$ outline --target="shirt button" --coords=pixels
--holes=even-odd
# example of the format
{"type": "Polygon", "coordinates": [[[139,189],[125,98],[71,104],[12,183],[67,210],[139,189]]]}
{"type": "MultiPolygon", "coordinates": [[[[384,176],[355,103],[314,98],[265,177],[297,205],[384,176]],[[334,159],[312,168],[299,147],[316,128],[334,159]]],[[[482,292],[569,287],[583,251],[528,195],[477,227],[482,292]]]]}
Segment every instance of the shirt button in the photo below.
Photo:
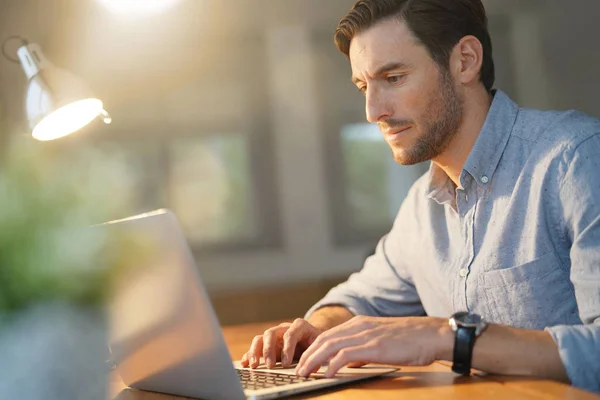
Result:
{"type": "Polygon", "coordinates": [[[488,177],[484,175],[484,176],[481,177],[481,181],[483,184],[487,184],[489,182],[489,178],[488,177]]]}
{"type": "Polygon", "coordinates": [[[460,268],[459,275],[464,278],[465,277],[466,277],[468,273],[467,269],[463,269],[465,268],[461,269],[460,268]]]}

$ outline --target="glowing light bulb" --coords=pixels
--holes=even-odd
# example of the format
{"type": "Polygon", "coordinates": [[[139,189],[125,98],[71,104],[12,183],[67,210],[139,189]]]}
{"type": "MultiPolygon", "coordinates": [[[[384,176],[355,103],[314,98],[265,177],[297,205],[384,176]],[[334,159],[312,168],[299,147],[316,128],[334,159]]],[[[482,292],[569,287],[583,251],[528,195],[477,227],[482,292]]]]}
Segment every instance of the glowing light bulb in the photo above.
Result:
{"type": "Polygon", "coordinates": [[[91,122],[95,118],[101,114],[106,118],[102,101],[92,98],[80,100],[66,105],[56,110],[44,118],[34,127],[32,135],[36,139],[42,141],[54,140],[68,135],[80,129],[91,122]]]}
{"type": "Polygon", "coordinates": [[[172,6],[180,0],[98,0],[113,12],[118,14],[155,13],[163,11],[172,6]]]}

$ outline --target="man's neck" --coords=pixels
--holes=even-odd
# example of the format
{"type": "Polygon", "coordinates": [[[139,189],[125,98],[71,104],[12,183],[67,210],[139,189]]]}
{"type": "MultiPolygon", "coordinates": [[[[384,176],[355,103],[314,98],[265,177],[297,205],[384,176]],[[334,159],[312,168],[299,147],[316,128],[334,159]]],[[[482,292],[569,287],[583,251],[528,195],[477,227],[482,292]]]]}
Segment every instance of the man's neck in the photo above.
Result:
{"type": "Polygon", "coordinates": [[[487,117],[491,104],[493,98],[491,94],[484,90],[478,90],[465,93],[462,121],[460,126],[454,137],[445,150],[438,156],[431,161],[443,170],[458,188],[460,185],[459,180],[461,172],[468,157],[481,131],[487,117]]]}

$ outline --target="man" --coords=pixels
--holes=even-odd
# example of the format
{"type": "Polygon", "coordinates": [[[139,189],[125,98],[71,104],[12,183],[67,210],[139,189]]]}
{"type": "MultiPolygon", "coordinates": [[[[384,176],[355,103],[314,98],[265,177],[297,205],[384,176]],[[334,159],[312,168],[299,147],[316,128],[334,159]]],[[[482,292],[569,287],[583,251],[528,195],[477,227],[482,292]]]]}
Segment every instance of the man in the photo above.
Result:
{"type": "Polygon", "coordinates": [[[485,12],[480,0],[360,0],[339,24],[335,36],[336,47],[350,59],[353,81],[365,97],[367,120],[378,124],[398,163],[407,165],[431,159],[431,170],[415,183],[401,207],[391,232],[380,240],[376,253],[366,261],[363,269],[329,292],[305,317],[270,329],[255,338],[242,363],[256,368],[262,355],[270,368],[280,359],[284,367],[300,356],[296,372],[304,377],[329,360],[328,377],[343,366],[370,363],[425,366],[436,360],[453,360],[455,371],[468,375],[471,366],[491,373],[535,376],[567,382],[589,390],[600,391],[600,161],[600,121],[575,112],[545,112],[521,109],[501,91],[493,90],[494,68],[485,12]]]}

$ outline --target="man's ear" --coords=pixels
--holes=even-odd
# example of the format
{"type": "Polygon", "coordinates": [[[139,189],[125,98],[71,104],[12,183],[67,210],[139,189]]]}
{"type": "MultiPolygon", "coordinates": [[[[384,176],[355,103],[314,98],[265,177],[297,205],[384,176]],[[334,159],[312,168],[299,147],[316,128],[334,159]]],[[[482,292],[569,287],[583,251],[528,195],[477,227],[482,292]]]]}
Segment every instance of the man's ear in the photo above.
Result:
{"type": "Polygon", "coordinates": [[[451,70],[455,74],[454,78],[459,82],[466,85],[479,81],[479,78],[482,66],[483,58],[483,50],[481,42],[475,37],[471,35],[469,35],[462,38],[455,46],[451,54],[450,61],[451,70]]]}

